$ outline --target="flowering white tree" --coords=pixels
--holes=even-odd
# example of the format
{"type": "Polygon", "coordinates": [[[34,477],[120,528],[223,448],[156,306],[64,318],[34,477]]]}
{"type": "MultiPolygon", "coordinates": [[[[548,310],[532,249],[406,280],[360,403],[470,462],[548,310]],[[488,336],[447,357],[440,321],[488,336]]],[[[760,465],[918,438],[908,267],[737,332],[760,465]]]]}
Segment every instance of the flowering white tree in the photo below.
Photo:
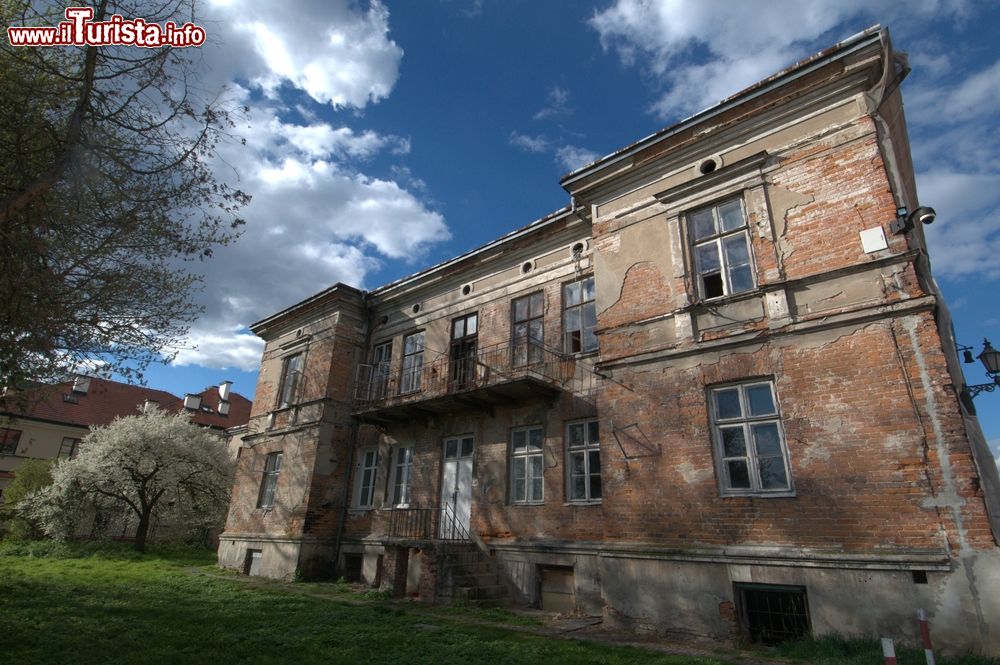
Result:
{"type": "Polygon", "coordinates": [[[151,523],[178,525],[194,530],[221,525],[224,521],[233,480],[234,464],[222,439],[189,421],[186,414],[172,414],[154,409],[149,413],[117,419],[108,426],[95,428],[83,439],[76,457],[58,462],[52,470],[53,484],[25,500],[27,514],[39,521],[50,536],[62,539],[76,534],[82,521],[96,514],[129,516],[136,521],[135,549],[144,552],[151,523]]]}

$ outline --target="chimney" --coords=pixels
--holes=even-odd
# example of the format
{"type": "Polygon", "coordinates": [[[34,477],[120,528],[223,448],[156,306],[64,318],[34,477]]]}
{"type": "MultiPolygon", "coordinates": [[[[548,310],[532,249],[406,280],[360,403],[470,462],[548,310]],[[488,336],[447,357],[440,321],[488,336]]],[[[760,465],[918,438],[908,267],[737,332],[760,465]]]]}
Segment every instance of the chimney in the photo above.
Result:
{"type": "Polygon", "coordinates": [[[220,383],[218,390],[220,399],[224,402],[228,400],[231,391],[232,381],[226,380],[220,383]]]}
{"type": "Polygon", "coordinates": [[[90,383],[90,377],[79,375],[74,378],[73,383],[72,392],[82,394],[87,394],[90,383]]]}
{"type": "Polygon", "coordinates": [[[147,398],[144,402],[142,409],[142,414],[148,414],[156,410],[160,403],[156,400],[149,399],[147,398]]]}
{"type": "Polygon", "coordinates": [[[185,409],[195,410],[199,410],[201,406],[201,395],[197,394],[191,394],[189,393],[185,395],[183,404],[185,409]]]}
{"type": "Polygon", "coordinates": [[[227,401],[220,401],[217,406],[217,411],[219,415],[226,416],[228,415],[230,408],[230,403],[227,401]]]}

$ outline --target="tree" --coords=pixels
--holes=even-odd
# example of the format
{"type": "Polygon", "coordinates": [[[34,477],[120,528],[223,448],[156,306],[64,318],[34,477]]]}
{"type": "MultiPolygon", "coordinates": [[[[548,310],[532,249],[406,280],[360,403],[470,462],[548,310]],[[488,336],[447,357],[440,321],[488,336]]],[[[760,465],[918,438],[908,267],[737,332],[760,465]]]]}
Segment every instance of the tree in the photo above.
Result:
{"type": "MultiPolygon", "coordinates": [[[[229,138],[240,109],[226,108],[219,100],[220,91],[200,92],[195,85],[197,49],[118,47],[15,47],[0,37],[0,386],[15,386],[29,380],[49,381],[83,365],[139,379],[148,363],[169,357],[200,310],[190,298],[200,279],[191,273],[189,261],[210,257],[214,246],[235,240],[242,222],[237,213],[250,197],[216,178],[218,146],[229,138]]],[[[93,1],[94,22],[116,15],[160,23],[193,21],[194,0],[147,3],[136,0],[93,1]]],[[[0,19],[4,25],[53,26],[63,19],[64,3],[0,0],[0,19]]]]}
{"type": "Polygon", "coordinates": [[[136,523],[135,548],[144,552],[152,523],[197,531],[224,523],[233,479],[234,463],[223,441],[213,433],[192,423],[185,413],[173,414],[154,409],[149,413],[117,419],[108,426],[95,428],[82,440],[76,457],[58,462],[52,470],[53,482],[49,487],[28,497],[24,510],[29,517],[39,520],[48,534],[58,539],[64,539],[80,533],[85,521],[96,515],[127,516],[136,523]]]}
{"type": "Polygon", "coordinates": [[[44,534],[42,528],[36,521],[27,518],[18,511],[20,502],[27,496],[43,489],[53,483],[51,474],[52,460],[28,459],[19,465],[14,479],[4,492],[4,503],[0,508],[0,516],[5,519],[8,533],[6,537],[18,540],[34,540],[42,538],[44,534]]]}

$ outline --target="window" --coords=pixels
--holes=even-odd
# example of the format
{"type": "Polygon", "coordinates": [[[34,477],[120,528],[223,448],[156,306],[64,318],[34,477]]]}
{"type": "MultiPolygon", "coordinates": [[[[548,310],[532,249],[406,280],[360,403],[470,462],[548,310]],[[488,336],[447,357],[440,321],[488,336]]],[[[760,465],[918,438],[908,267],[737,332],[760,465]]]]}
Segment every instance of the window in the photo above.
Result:
{"type": "Polygon", "coordinates": [[[81,440],[80,438],[63,437],[58,455],[59,458],[74,458],[78,450],[78,446],[81,440]]]}
{"type": "Polygon", "coordinates": [[[543,469],[544,465],[543,446],[543,431],[541,427],[531,427],[512,430],[511,453],[511,502],[516,503],[535,503],[543,501],[543,469]]]}
{"type": "Polygon", "coordinates": [[[422,386],[422,378],[425,343],[424,332],[417,332],[404,337],[403,350],[403,358],[401,382],[401,393],[409,393],[421,390],[422,386]]]}
{"type": "Polygon", "coordinates": [[[748,634],[753,643],[773,646],[787,641],[800,640],[810,635],[810,620],[805,587],[755,584],[736,584],[735,588],[739,603],[739,612],[743,628],[748,634]]]}
{"type": "Polygon", "coordinates": [[[413,452],[413,446],[401,446],[395,450],[395,458],[393,478],[393,489],[392,506],[407,506],[410,502],[410,490],[412,470],[413,452]]]}
{"type": "Polygon", "coordinates": [[[581,421],[567,424],[566,451],[567,458],[568,490],[567,495],[569,501],[585,501],[600,500],[602,493],[598,420],[581,421]]]}
{"type": "Polygon", "coordinates": [[[592,276],[582,280],[563,285],[563,320],[564,350],[568,352],[586,352],[596,350],[598,346],[597,338],[595,333],[596,325],[596,313],[594,279],[592,276]]]}
{"type": "Polygon", "coordinates": [[[299,353],[285,358],[279,394],[279,401],[278,408],[285,408],[292,405],[298,397],[299,384],[302,376],[303,363],[304,357],[302,353],[299,353]]]}
{"type": "Polygon", "coordinates": [[[356,508],[371,508],[374,504],[377,469],[379,458],[377,448],[362,449],[358,468],[357,481],[356,508]]]}
{"type": "Polygon", "coordinates": [[[688,231],[692,240],[695,266],[698,277],[698,286],[701,297],[707,299],[743,292],[755,288],[750,257],[747,223],[741,199],[737,198],[687,214],[688,231]]]}
{"type": "Polygon", "coordinates": [[[791,491],[791,486],[784,436],[773,385],[771,381],[757,381],[711,389],[713,431],[723,494],[760,494],[791,491]]]}
{"type": "Polygon", "coordinates": [[[4,428],[0,428],[0,455],[16,455],[20,437],[22,432],[19,430],[4,428]]]}
{"type": "Polygon", "coordinates": [[[543,361],[543,317],[544,295],[541,291],[512,301],[512,359],[514,367],[537,363],[543,361]]]}
{"type": "Polygon", "coordinates": [[[281,468],[283,455],[281,451],[267,454],[262,480],[257,508],[269,508],[273,507],[278,478],[281,468]]]}
{"type": "Polygon", "coordinates": [[[373,350],[372,367],[372,377],[371,388],[369,398],[378,400],[386,397],[390,374],[392,350],[392,341],[376,345],[373,350]]]}

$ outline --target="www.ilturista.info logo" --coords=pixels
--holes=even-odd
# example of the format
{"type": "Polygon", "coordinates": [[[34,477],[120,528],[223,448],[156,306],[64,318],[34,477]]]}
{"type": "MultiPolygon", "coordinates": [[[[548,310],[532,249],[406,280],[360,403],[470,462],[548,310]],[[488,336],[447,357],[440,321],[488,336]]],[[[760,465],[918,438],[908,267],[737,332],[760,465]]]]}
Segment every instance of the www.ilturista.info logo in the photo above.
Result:
{"type": "Polygon", "coordinates": [[[204,29],[190,22],[178,26],[171,20],[162,25],[139,18],[126,19],[119,15],[112,15],[108,21],[93,22],[94,9],[89,7],[68,7],[64,12],[66,20],[53,27],[7,27],[7,34],[11,46],[91,46],[122,45],[148,48],[201,46],[205,42],[206,34],[204,29]]]}

